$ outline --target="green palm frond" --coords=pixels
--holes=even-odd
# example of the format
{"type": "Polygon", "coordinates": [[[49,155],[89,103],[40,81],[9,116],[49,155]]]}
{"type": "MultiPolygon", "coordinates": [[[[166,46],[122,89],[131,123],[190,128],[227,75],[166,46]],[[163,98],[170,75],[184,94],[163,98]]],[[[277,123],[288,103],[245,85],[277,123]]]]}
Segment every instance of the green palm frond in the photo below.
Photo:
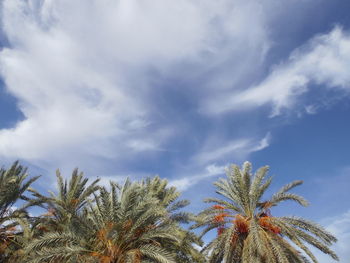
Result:
{"type": "Polygon", "coordinates": [[[303,181],[295,181],[282,187],[277,193],[273,194],[271,198],[263,200],[264,194],[272,182],[272,178],[267,176],[268,166],[260,168],[254,175],[252,171],[252,165],[246,161],[241,169],[236,165],[232,165],[227,171],[227,179],[219,179],[215,184],[216,192],[224,198],[207,198],[205,202],[213,203],[213,206],[202,211],[198,216],[196,224],[192,228],[203,227],[201,236],[217,228],[218,234],[216,238],[203,248],[203,252],[208,258],[208,262],[263,263],[295,263],[318,262],[305,243],[315,247],[326,254],[330,255],[333,259],[338,260],[338,256],[328,247],[337,241],[335,237],[313,222],[297,217],[275,217],[271,215],[270,209],[284,201],[293,201],[307,207],[308,203],[303,197],[289,192],[295,187],[301,185],[303,181]]]}
{"type": "Polygon", "coordinates": [[[178,201],[179,194],[175,188],[167,188],[167,182],[158,177],[138,182],[132,182],[128,179],[121,185],[111,182],[109,188],[103,187],[96,189],[94,183],[86,188],[87,180],[75,170],[69,183],[63,179],[58,172],[57,176],[59,193],[46,199],[48,206],[55,208],[55,214],[52,219],[64,222],[66,226],[49,232],[37,238],[26,249],[29,262],[46,262],[50,260],[79,260],[83,262],[127,262],[180,263],[203,262],[203,257],[192,245],[201,243],[200,239],[192,233],[182,228],[180,224],[190,220],[191,214],[179,210],[187,205],[188,201],[178,201]],[[76,210],[71,210],[71,200],[76,200],[83,205],[76,205],[76,210]],[[62,220],[65,214],[70,214],[70,220],[62,220]]]}
{"type": "Polygon", "coordinates": [[[9,169],[1,168],[0,171],[0,262],[20,262],[20,253],[26,241],[31,237],[30,230],[30,216],[27,210],[30,207],[40,204],[40,200],[34,199],[25,195],[30,191],[30,186],[40,177],[38,176],[29,178],[26,167],[21,166],[17,160],[9,169]],[[20,200],[22,204],[19,203],[20,200]]]}

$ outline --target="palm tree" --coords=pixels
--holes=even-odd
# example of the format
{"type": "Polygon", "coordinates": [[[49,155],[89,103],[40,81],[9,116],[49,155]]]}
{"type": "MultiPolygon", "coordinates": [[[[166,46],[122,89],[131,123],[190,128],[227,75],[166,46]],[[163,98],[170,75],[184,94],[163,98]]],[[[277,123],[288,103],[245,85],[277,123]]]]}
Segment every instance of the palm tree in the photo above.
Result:
{"type": "Polygon", "coordinates": [[[192,232],[180,227],[179,224],[187,224],[194,221],[195,216],[189,212],[180,211],[180,209],[184,208],[191,203],[187,200],[178,200],[180,193],[175,187],[167,187],[167,180],[162,180],[157,176],[153,178],[148,178],[140,183],[144,186],[146,192],[159,200],[159,204],[165,208],[167,212],[167,216],[163,218],[161,225],[173,224],[178,225],[176,234],[181,242],[175,243],[163,244],[176,255],[175,259],[177,263],[201,263],[205,261],[204,256],[193,245],[201,246],[203,244],[200,238],[192,232]]]}
{"type": "Polygon", "coordinates": [[[166,183],[158,178],[138,183],[132,183],[128,180],[121,186],[111,181],[109,191],[106,187],[101,187],[98,194],[94,194],[94,200],[90,200],[82,210],[76,214],[76,220],[70,221],[65,229],[47,233],[32,242],[27,248],[27,253],[30,254],[28,261],[33,263],[46,262],[80,262],[125,263],[129,262],[138,263],[175,263],[177,256],[174,248],[181,248],[183,252],[191,251],[189,244],[194,238],[185,240],[187,232],[180,227],[179,222],[187,216],[169,212],[182,206],[180,202],[169,208],[168,204],[173,203],[179,195],[171,188],[166,188],[166,183]]]}
{"type": "Polygon", "coordinates": [[[0,262],[8,260],[12,258],[11,262],[15,262],[14,257],[15,252],[20,250],[23,244],[23,239],[28,235],[29,217],[27,210],[29,207],[38,203],[38,201],[26,196],[25,193],[32,188],[30,188],[31,184],[39,178],[39,176],[33,177],[28,180],[27,169],[20,165],[17,160],[9,169],[0,168],[0,173],[0,248],[0,262]],[[19,203],[18,202],[22,200],[22,206],[18,207],[19,203]]]}
{"type": "Polygon", "coordinates": [[[71,221],[77,220],[80,211],[86,206],[89,197],[91,197],[99,188],[98,183],[100,179],[97,179],[87,186],[88,178],[84,178],[84,174],[76,169],[74,169],[69,180],[63,178],[59,170],[56,171],[58,193],[56,194],[50,190],[50,196],[48,197],[36,192],[34,194],[41,202],[41,207],[45,209],[48,212],[38,218],[33,223],[35,227],[34,230],[40,233],[59,230],[61,231],[71,224],[71,221]]]}
{"type": "Polygon", "coordinates": [[[253,176],[251,170],[251,163],[245,162],[241,170],[237,165],[232,165],[227,172],[227,179],[221,179],[215,183],[217,194],[221,195],[224,199],[210,198],[204,201],[215,204],[198,215],[198,222],[192,228],[205,227],[200,236],[202,236],[211,230],[217,229],[217,237],[204,247],[203,251],[208,257],[209,263],[218,263],[222,262],[229,263],[302,263],[311,262],[318,263],[316,258],[305,243],[315,247],[325,253],[330,255],[333,259],[338,260],[337,256],[329,247],[332,243],[336,242],[336,238],[316,223],[297,217],[276,217],[272,216],[270,209],[284,201],[294,201],[305,207],[309,204],[303,197],[289,192],[293,188],[302,184],[302,181],[295,181],[283,187],[269,199],[263,201],[263,195],[271,184],[272,178],[267,176],[268,166],[260,168],[253,176]]]}

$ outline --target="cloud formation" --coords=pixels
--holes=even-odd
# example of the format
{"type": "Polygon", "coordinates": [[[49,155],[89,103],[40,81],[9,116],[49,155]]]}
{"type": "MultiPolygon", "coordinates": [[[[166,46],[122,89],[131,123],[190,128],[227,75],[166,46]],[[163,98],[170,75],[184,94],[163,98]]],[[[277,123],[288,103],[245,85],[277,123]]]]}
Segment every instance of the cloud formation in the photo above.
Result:
{"type": "Polygon", "coordinates": [[[209,145],[204,147],[198,154],[193,157],[191,161],[192,165],[191,170],[196,172],[191,172],[191,175],[182,178],[171,180],[169,185],[176,186],[179,190],[184,191],[193,186],[208,178],[224,174],[226,169],[229,165],[229,161],[234,159],[238,162],[243,162],[250,154],[264,149],[269,146],[271,134],[267,134],[265,137],[259,140],[253,139],[243,138],[236,140],[218,148],[209,148],[209,145]],[[201,167],[205,167],[204,171],[200,173],[197,172],[201,167]],[[218,163],[224,163],[224,165],[218,165],[218,163]]]}
{"type": "MultiPolygon", "coordinates": [[[[345,212],[345,213],[332,217],[327,218],[322,221],[323,225],[325,225],[327,230],[329,231],[337,237],[338,241],[332,248],[336,253],[339,257],[341,263],[346,263],[350,257],[350,250],[349,246],[350,240],[350,211],[345,212]]],[[[320,263],[324,263],[337,262],[330,258],[330,257],[315,249],[313,251],[320,263]]]]}
{"type": "MultiPolygon", "coordinates": [[[[102,166],[111,160],[122,165],[123,161],[165,153],[169,151],[192,153],[187,159],[205,167],[221,158],[239,158],[269,146],[269,136],[260,141],[267,131],[250,131],[231,134],[231,126],[224,121],[233,119],[243,110],[269,105],[273,107],[272,115],[277,115],[284,109],[292,109],[300,95],[306,92],[312,83],[347,90],[349,80],[344,70],[349,64],[349,34],[338,27],[329,33],[315,37],[304,46],[294,51],[288,60],[274,67],[266,78],[259,82],[257,76],[263,71],[266,55],[272,47],[269,31],[275,17],[281,20],[281,11],[269,12],[275,1],[237,0],[201,1],[183,0],[127,1],[97,0],[58,1],[46,0],[38,1],[5,0],[2,4],[2,31],[10,44],[0,51],[0,73],[8,92],[17,99],[17,105],[23,116],[14,127],[0,130],[0,158],[21,158],[42,167],[51,162],[55,167],[102,166]],[[191,142],[185,150],[172,141],[176,138],[191,142]],[[208,123],[208,130],[202,129],[204,123],[208,123]],[[192,135],[202,133],[193,140],[192,135]]],[[[305,112],[316,113],[319,107],[312,104],[305,106],[305,112]]],[[[117,171],[123,174],[129,171],[117,171]]]]}
{"type": "Polygon", "coordinates": [[[218,166],[214,164],[210,164],[212,165],[208,165],[202,173],[185,177],[182,178],[169,181],[169,185],[172,186],[176,187],[177,189],[181,191],[185,191],[186,190],[203,180],[210,177],[221,175],[225,173],[225,167],[227,166],[218,166]]]}
{"type": "MultiPolygon", "coordinates": [[[[350,86],[350,76],[347,71],[350,66],[350,34],[338,26],[334,28],[331,32],[314,37],[305,45],[296,49],[290,56],[288,60],[279,64],[274,66],[268,76],[258,84],[242,91],[229,94],[220,95],[220,104],[216,104],[217,99],[207,102],[206,107],[210,113],[216,114],[228,111],[238,111],[257,108],[266,105],[271,105],[273,109],[271,116],[279,115],[283,109],[292,109],[297,103],[299,96],[307,92],[314,85],[327,89],[337,89],[349,92],[350,86]]],[[[308,105],[306,111],[310,113],[314,112],[315,108],[308,105]]]]}
{"type": "MultiPolygon", "coordinates": [[[[180,129],[174,126],[157,99],[167,88],[166,78],[180,78],[189,82],[186,88],[196,79],[212,71],[207,85],[193,85],[185,96],[193,98],[195,107],[201,103],[204,89],[215,91],[237,81],[232,75],[221,71],[228,62],[242,53],[242,49],[249,48],[250,52],[243,56],[247,65],[240,65],[241,71],[249,68],[249,61],[261,60],[267,50],[269,41],[265,29],[265,17],[262,6],[255,1],[235,1],[221,0],[214,3],[208,0],[199,2],[184,0],[174,2],[169,0],[143,1],[130,0],[126,1],[97,0],[93,1],[4,0],[2,14],[2,29],[9,41],[9,45],[0,52],[0,72],[7,89],[18,101],[18,107],[25,117],[12,128],[0,130],[0,155],[9,158],[19,158],[31,161],[50,159],[57,162],[74,157],[76,161],[79,156],[98,156],[102,158],[123,158],[126,154],[164,150],[163,143],[176,134],[180,129]],[[245,24],[254,23],[249,30],[245,30],[245,24]]],[[[168,102],[169,109],[175,106],[168,102]]]]}
{"type": "Polygon", "coordinates": [[[269,146],[271,135],[267,134],[263,139],[258,140],[251,138],[244,138],[238,139],[234,141],[226,143],[222,146],[213,148],[212,146],[206,146],[196,155],[193,158],[194,161],[199,164],[204,164],[209,163],[215,161],[225,160],[229,155],[229,158],[239,160],[245,159],[248,155],[254,152],[262,150],[269,146]]]}

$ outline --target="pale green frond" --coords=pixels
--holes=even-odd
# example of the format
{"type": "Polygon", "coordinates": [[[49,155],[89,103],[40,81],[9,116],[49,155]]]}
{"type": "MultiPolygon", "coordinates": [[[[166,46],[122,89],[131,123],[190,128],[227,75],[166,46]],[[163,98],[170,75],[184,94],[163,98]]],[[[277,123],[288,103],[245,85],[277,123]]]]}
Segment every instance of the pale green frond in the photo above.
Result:
{"type": "Polygon", "coordinates": [[[287,192],[292,189],[295,188],[295,187],[300,185],[304,183],[303,182],[302,180],[297,180],[295,181],[294,181],[290,183],[287,184],[280,189],[276,194],[281,194],[287,192]]]}
{"type": "Polygon", "coordinates": [[[238,213],[242,213],[243,212],[242,209],[231,202],[224,200],[223,200],[216,198],[207,198],[203,200],[205,201],[203,202],[208,203],[213,203],[224,206],[225,208],[229,209],[238,213]]]}
{"type": "Polygon", "coordinates": [[[298,227],[307,231],[315,235],[320,238],[325,242],[330,245],[332,243],[337,241],[336,237],[333,236],[330,232],[326,231],[323,227],[316,223],[299,217],[282,217],[279,219],[287,223],[296,227],[298,227]]]}
{"type": "Polygon", "coordinates": [[[267,175],[269,168],[268,166],[264,166],[264,167],[259,168],[254,177],[250,189],[249,193],[251,206],[252,208],[256,205],[260,198],[266,188],[265,186],[265,189],[262,189],[261,187],[264,180],[267,175]]]}
{"type": "Polygon", "coordinates": [[[279,193],[281,194],[277,194],[272,197],[269,202],[274,206],[278,205],[280,202],[285,201],[294,201],[305,207],[309,205],[309,203],[307,200],[300,196],[296,194],[288,193],[279,193]]]}
{"type": "Polygon", "coordinates": [[[241,263],[308,263],[309,259],[296,248],[297,247],[313,260],[316,258],[307,249],[303,242],[309,243],[337,260],[336,255],[328,247],[337,240],[319,226],[307,220],[296,218],[276,218],[272,216],[272,208],[284,201],[294,201],[304,206],[309,204],[302,196],[287,192],[302,183],[302,181],[296,181],[286,185],[266,201],[262,200],[272,181],[272,177],[267,177],[268,167],[262,167],[253,176],[251,172],[251,163],[245,162],[241,170],[237,165],[231,165],[227,172],[227,179],[220,179],[215,183],[216,191],[222,198],[208,198],[205,202],[213,203],[213,207],[208,207],[198,214],[196,222],[191,228],[202,228],[199,237],[217,228],[219,234],[202,250],[208,257],[208,263],[236,262],[241,263]],[[234,233],[234,240],[227,235],[234,233]],[[293,242],[296,246],[291,245],[293,242]]]}
{"type": "Polygon", "coordinates": [[[143,255],[153,260],[157,263],[176,263],[174,257],[174,255],[170,253],[166,250],[161,248],[161,247],[149,244],[150,245],[145,245],[140,247],[140,250],[143,255]]]}

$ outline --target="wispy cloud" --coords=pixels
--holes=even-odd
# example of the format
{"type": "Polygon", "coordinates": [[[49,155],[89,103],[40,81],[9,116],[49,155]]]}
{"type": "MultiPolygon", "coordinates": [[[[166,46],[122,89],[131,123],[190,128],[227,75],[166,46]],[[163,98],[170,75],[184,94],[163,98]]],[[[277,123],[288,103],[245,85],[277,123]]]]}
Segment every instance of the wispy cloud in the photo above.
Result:
{"type": "MultiPolygon", "coordinates": [[[[168,151],[179,152],[183,150],[173,141],[182,135],[185,141],[203,126],[197,122],[214,122],[212,114],[233,111],[231,115],[222,118],[234,119],[238,111],[271,104],[275,115],[285,108],[292,108],[297,97],[308,90],[311,82],[347,89],[349,80],[344,70],[349,65],[349,35],[338,27],[328,34],[315,37],[305,46],[295,51],[288,60],[272,69],[271,73],[260,84],[250,87],[258,72],[263,72],[264,59],[271,46],[268,26],[278,14],[269,12],[273,1],[220,0],[215,2],[208,0],[197,2],[186,0],[124,1],[100,0],[87,1],[81,0],[39,1],[4,0],[2,4],[2,29],[10,44],[0,52],[0,73],[8,91],[17,99],[17,106],[24,116],[13,128],[0,130],[0,158],[20,158],[40,166],[47,166],[54,162],[54,167],[97,166],[102,163],[111,162],[120,164],[127,159],[145,158],[168,151]]],[[[219,122],[217,129],[203,131],[195,145],[189,145],[192,155],[187,158],[204,167],[221,159],[244,157],[269,145],[269,136],[262,139],[260,131],[253,131],[245,136],[231,135],[213,142],[210,138],[220,138],[221,131],[229,129],[224,120],[219,122]]],[[[319,107],[308,104],[304,109],[310,113],[317,111],[319,107]]]]}
{"type": "Polygon", "coordinates": [[[241,139],[231,142],[227,145],[216,148],[211,149],[206,147],[191,160],[192,168],[191,170],[197,172],[189,172],[189,176],[174,180],[170,181],[170,185],[175,186],[180,190],[184,191],[193,186],[199,183],[209,177],[221,175],[225,173],[225,169],[231,160],[242,161],[246,159],[251,153],[262,150],[268,147],[271,136],[269,133],[265,137],[259,140],[251,139],[241,139]],[[204,171],[200,173],[196,171],[201,170],[201,169],[197,167],[204,167],[205,167],[204,171]],[[217,161],[221,163],[225,162],[225,165],[217,165],[217,161]]]}
{"type": "MultiPolygon", "coordinates": [[[[336,253],[339,257],[341,263],[346,263],[350,257],[350,249],[349,245],[350,241],[350,211],[349,211],[342,214],[323,219],[321,223],[326,226],[326,229],[337,237],[338,241],[332,248],[336,253]]],[[[312,249],[320,263],[326,263],[337,262],[330,258],[330,257],[315,249],[312,249]]]]}
{"type": "MultiPolygon", "coordinates": [[[[316,84],[323,88],[334,88],[349,91],[350,85],[350,76],[347,71],[350,66],[350,34],[339,27],[335,27],[331,32],[314,37],[305,45],[296,49],[290,56],[288,60],[280,64],[273,67],[271,73],[262,81],[258,84],[238,93],[236,92],[229,94],[220,95],[220,99],[214,98],[206,103],[206,108],[209,113],[220,113],[228,111],[239,111],[256,108],[265,105],[272,105],[273,109],[271,116],[279,115],[283,109],[290,109],[297,104],[298,97],[307,92],[312,86],[316,84]]],[[[306,107],[307,112],[314,112],[314,108],[306,107]]]]}
{"type": "Polygon", "coordinates": [[[199,174],[186,177],[178,179],[172,180],[169,183],[170,186],[174,186],[181,191],[184,191],[188,189],[194,185],[207,178],[219,175],[224,174],[226,166],[218,166],[214,164],[212,164],[207,166],[203,172],[199,174]]]}
{"type": "MultiPolygon", "coordinates": [[[[143,152],[164,150],[163,145],[182,128],[175,126],[163,105],[157,99],[167,88],[166,78],[180,78],[189,82],[184,89],[191,85],[191,90],[183,92],[197,105],[203,97],[203,88],[215,91],[225,81],[230,84],[238,80],[229,72],[223,73],[229,60],[245,53],[246,67],[237,62],[230,69],[252,70],[248,62],[263,58],[269,42],[265,28],[265,14],[261,5],[255,1],[235,1],[234,6],[230,0],[193,2],[187,0],[123,1],[99,0],[91,1],[79,0],[75,1],[37,1],[5,0],[2,4],[2,29],[9,41],[9,45],[0,52],[0,72],[8,90],[18,101],[18,107],[25,117],[13,127],[0,130],[0,157],[19,158],[35,162],[50,160],[58,165],[94,157],[117,159],[143,152]],[[204,75],[209,85],[193,84],[193,78],[203,79],[204,75]],[[248,47],[251,52],[241,52],[248,47]]],[[[170,102],[165,107],[175,107],[170,102]]]]}
{"type": "Polygon", "coordinates": [[[228,156],[231,159],[237,159],[241,160],[245,159],[248,155],[252,153],[263,149],[269,146],[271,136],[269,132],[266,136],[259,140],[252,138],[243,138],[239,139],[229,142],[225,142],[223,146],[215,146],[209,145],[204,147],[201,152],[194,156],[193,159],[196,163],[203,164],[210,162],[227,159],[228,156]]]}

